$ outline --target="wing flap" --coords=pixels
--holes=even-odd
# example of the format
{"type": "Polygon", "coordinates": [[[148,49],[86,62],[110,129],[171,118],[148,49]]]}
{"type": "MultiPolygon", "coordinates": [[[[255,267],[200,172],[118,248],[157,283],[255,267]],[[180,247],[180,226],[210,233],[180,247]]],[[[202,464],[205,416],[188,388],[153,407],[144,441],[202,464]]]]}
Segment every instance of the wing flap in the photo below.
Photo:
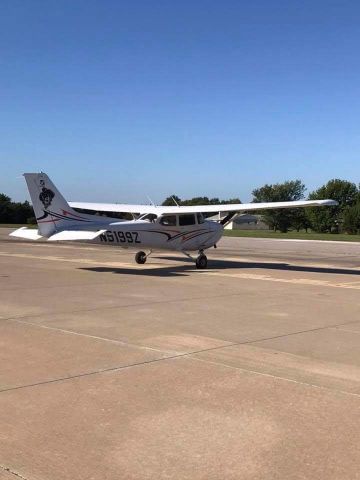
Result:
{"type": "Polygon", "coordinates": [[[61,241],[82,240],[92,240],[103,234],[107,230],[90,231],[72,230],[64,230],[55,234],[48,238],[48,241],[61,241]]]}
{"type": "Polygon", "coordinates": [[[150,205],[123,204],[103,203],[79,202],[69,202],[69,204],[72,208],[76,208],[84,210],[88,210],[101,212],[105,212],[134,213],[141,214],[152,213],[158,209],[163,207],[158,207],[150,205]]]}

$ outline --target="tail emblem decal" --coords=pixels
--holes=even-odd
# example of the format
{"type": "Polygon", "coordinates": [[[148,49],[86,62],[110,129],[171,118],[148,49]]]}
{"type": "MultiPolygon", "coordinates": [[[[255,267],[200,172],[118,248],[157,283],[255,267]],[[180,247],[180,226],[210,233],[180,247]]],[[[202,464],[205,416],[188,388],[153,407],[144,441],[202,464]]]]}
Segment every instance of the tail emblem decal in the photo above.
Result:
{"type": "Polygon", "coordinates": [[[39,199],[42,203],[45,209],[46,209],[50,206],[55,195],[53,191],[45,187],[45,183],[43,179],[40,180],[40,185],[42,188],[42,190],[39,196],[39,199]]]}

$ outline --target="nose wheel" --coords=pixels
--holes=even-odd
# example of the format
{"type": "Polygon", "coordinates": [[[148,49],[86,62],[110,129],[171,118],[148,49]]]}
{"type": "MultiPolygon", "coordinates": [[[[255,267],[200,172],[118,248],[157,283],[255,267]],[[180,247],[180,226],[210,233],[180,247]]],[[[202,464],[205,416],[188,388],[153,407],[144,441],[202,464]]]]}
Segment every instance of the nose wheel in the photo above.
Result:
{"type": "Polygon", "coordinates": [[[196,260],[196,267],[199,269],[206,269],[207,267],[207,258],[205,254],[201,253],[200,253],[196,260]]]}
{"type": "Polygon", "coordinates": [[[138,251],[135,256],[135,260],[137,264],[145,264],[146,260],[147,260],[147,256],[145,252],[142,251],[138,251]]]}

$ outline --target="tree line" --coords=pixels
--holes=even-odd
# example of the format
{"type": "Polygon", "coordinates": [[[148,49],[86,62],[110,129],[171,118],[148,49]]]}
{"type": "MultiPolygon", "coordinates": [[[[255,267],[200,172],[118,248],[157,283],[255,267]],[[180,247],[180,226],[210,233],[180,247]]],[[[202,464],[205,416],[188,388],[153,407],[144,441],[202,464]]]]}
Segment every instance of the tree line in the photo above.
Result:
{"type": "MultiPolygon", "coordinates": [[[[290,230],[310,230],[321,233],[338,233],[345,232],[349,234],[360,234],[360,185],[345,180],[333,179],[307,196],[308,200],[325,199],[332,199],[337,201],[339,205],[330,207],[264,210],[257,211],[271,230],[286,232],[290,230]]],[[[265,202],[288,201],[301,200],[305,198],[306,187],[301,180],[294,180],[281,183],[267,184],[252,191],[254,203],[265,202]]],[[[35,223],[34,212],[29,202],[12,202],[10,197],[4,194],[0,194],[0,223],[16,223],[20,224],[35,223]]],[[[206,205],[234,203],[241,203],[240,198],[235,198],[224,200],[218,198],[198,197],[182,200],[175,194],[165,199],[162,205],[206,205]]]]}
{"type": "MultiPolygon", "coordinates": [[[[360,187],[349,181],[337,179],[333,179],[307,196],[308,200],[329,199],[336,200],[339,205],[330,207],[260,210],[256,213],[261,215],[263,220],[272,230],[284,232],[291,230],[310,230],[321,233],[337,233],[360,234],[360,187]]],[[[257,203],[264,202],[293,201],[305,199],[306,188],[300,179],[281,183],[267,184],[252,191],[253,198],[252,202],[257,203]]],[[[166,198],[162,205],[195,205],[202,204],[209,205],[219,203],[241,203],[239,199],[221,200],[217,198],[197,197],[187,200],[181,200],[176,194],[166,198]]]]}
{"type": "Polygon", "coordinates": [[[0,223],[19,224],[31,223],[35,223],[35,219],[33,209],[28,201],[22,202],[13,202],[9,196],[0,193],[0,223]]]}

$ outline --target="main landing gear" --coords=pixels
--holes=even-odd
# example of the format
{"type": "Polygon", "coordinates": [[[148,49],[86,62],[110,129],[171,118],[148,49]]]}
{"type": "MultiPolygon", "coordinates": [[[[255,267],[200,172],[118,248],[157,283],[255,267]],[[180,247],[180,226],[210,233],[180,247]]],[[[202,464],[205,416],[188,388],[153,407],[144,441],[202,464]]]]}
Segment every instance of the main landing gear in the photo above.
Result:
{"type": "Polygon", "coordinates": [[[206,269],[207,267],[207,258],[203,250],[199,250],[199,254],[197,258],[195,259],[188,253],[186,251],[182,251],[182,253],[193,261],[195,261],[195,262],[197,269],[206,269]]]}
{"type": "Polygon", "coordinates": [[[145,264],[146,261],[148,256],[152,253],[150,250],[149,254],[144,253],[146,252],[140,251],[136,253],[135,258],[136,263],[141,264],[145,264]]]}

